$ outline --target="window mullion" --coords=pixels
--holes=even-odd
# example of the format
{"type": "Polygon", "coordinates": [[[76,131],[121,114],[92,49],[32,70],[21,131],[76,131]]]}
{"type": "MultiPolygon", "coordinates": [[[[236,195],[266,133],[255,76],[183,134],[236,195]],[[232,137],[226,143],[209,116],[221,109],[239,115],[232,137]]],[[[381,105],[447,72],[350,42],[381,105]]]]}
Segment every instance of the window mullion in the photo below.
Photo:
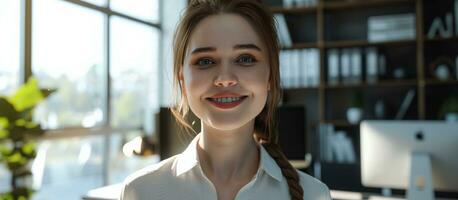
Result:
{"type": "Polygon", "coordinates": [[[21,44],[20,61],[20,83],[22,84],[26,82],[28,78],[32,75],[32,68],[31,64],[32,60],[32,0],[22,0],[21,3],[21,35],[20,39],[21,44]]]}

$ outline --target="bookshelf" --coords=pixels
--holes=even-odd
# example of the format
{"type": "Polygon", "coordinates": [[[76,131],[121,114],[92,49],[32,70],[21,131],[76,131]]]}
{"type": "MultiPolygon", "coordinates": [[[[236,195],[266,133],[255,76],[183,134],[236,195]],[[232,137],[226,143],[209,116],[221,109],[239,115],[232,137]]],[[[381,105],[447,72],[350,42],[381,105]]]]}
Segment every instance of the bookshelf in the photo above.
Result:
{"type": "MultiPolygon", "coordinates": [[[[319,53],[319,84],[314,86],[304,86],[284,89],[284,104],[301,104],[307,108],[307,118],[308,130],[307,137],[311,144],[319,144],[319,127],[323,124],[333,125],[336,130],[344,130],[354,145],[356,153],[359,160],[359,124],[348,123],[345,112],[351,103],[351,99],[356,93],[363,94],[363,119],[395,119],[409,91],[413,91],[414,96],[401,120],[416,119],[443,120],[438,114],[443,103],[452,96],[458,96],[458,21],[458,8],[454,7],[455,0],[318,0],[314,6],[281,7],[282,0],[266,0],[267,4],[272,3],[271,12],[284,15],[291,35],[292,45],[287,47],[283,47],[282,51],[298,49],[317,49],[319,53]],[[376,48],[378,53],[385,57],[386,70],[385,74],[378,74],[376,82],[369,82],[365,72],[365,58],[361,61],[363,70],[360,74],[361,82],[344,84],[329,84],[328,71],[329,73],[328,52],[333,49],[341,50],[358,48],[363,51],[369,48],[376,48]],[[369,41],[368,19],[374,16],[392,15],[412,13],[415,18],[413,23],[414,29],[414,38],[369,41]],[[440,32],[433,37],[428,34],[435,19],[440,18],[447,29],[446,13],[455,13],[453,19],[453,32],[451,36],[442,37],[440,32]],[[440,62],[446,63],[448,78],[439,78],[438,73],[439,64],[431,65],[440,62]],[[384,104],[384,112],[383,116],[375,114],[374,107],[381,100],[384,104]],[[448,57],[448,61],[437,60],[441,57],[448,57]],[[451,60],[454,65],[449,64],[451,60]]],[[[323,162],[321,177],[330,177],[344,173],[349,179],[345,186],[340,182],[335,183],[323,181],[334,189],[342,189],[369,192],[379,192],[379,189],[362,187],[360,180],[359,161],[350,164],[323,162]]],[[[319,157],[319,150],[308,146],[314,157],[319,157]]],[[[313,170],[309,169],[309,173],[313,174],[313,170]]]]}

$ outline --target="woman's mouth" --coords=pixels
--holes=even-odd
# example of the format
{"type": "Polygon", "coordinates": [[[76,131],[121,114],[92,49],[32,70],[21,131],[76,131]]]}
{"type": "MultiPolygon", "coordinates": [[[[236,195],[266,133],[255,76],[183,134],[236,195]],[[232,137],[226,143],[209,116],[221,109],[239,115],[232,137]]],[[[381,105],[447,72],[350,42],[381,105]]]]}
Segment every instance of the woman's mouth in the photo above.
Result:
{"type": "Polygon", "coordinates": [[[243,102],[243,100],[248,96],[240,96],[236,97],[225,97],[211,98],[206,98],[211,104],[219,108],[226,109],[232,108],[237,106],[243,102]]]}

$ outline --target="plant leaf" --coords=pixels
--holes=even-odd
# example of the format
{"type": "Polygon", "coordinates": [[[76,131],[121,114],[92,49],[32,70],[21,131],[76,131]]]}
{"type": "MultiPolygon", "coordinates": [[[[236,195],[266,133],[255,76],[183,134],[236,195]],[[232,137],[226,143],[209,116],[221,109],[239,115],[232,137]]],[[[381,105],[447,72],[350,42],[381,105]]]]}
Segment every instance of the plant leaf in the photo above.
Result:
{"type": "Polygon", "coordinates": [[[43,95],[40,88],[39,88],[37,79],[36,79],[32,77],[28,80],[26,84],[22,85],[9,99],[12,104],[13,104],[17,111],[21,111],[25,109],[33,107],[38,103],[44,99],[43,95]]]}
{"type": "Polygon", "coordinates": [[[19,115],[19,113],[15,108],[13,104],[5,98],[4,97],[0,97],[0,117],[6,117],[9,121],[13,121],[17,119],[19,115]]]}

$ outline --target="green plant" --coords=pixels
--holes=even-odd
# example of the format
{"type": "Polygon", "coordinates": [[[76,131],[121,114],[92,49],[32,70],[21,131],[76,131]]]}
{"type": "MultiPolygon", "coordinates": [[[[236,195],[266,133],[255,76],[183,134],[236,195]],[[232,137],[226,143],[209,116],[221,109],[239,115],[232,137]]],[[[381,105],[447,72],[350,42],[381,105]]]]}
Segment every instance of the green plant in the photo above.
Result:
{"type": "Polygon", "coordinates": [[[454,95],[456,96],[451,96],[447,98],[441,106],[439,110],[439,119],[444,119],[446,114],[449,113],[458,113],[458,96],[454,95]]]}
{"type": "Polygon", "coordinates": [[[10,96],[0,96],[0,163],[4,163],[11,174],[11,191],[0,194],[0,200],[29,200],[33,192],[31,188],[27,186],[27,179],[31,176],[30,163],[36,157],[35,142],[36,137],[42,135],[44,132],[40,125],[32,121],[32,116],[36,105],[50,95],[53,91],[39,88],[37,79],[31,77],[25,84],[20,87],[10,96]]]}

